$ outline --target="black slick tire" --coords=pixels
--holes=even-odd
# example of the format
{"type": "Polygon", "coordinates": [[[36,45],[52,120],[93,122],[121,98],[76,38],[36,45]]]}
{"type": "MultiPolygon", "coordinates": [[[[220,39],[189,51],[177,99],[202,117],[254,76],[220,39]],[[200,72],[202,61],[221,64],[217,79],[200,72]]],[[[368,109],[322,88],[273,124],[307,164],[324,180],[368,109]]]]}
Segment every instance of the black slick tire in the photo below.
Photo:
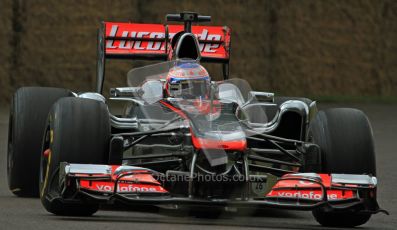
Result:
{"type": "MultiPolygon", "coordinates": [[[[309,129],[309,139],[320,147],[322,154],[322,166],[321,173],[361,174],[365,174],[376,175],[376,170],[374,144],[371,126],[365,114],[361,111],[356,109],[340,108],[330,109],[319,112],[311,123],[309,129]]],[[[353,210],[344,212],[330,211],[319,209],[313,210],[313,215],[317,221],[323,226],[338,227],[353,227],[361,225],[367,222],[372,215],[368,213],[361,213],[353,210]]]]}
{"type": "Polygon", "coordinates": [[[15,195],[23,197],[39,197],[39,182],[38,178],[39,172],[39,166],[41,151],[41,141],[48,113],[54,103],[60,98],[73,96],[72,92],[66,89],[42,87],[24,87],[17,90],[12,99],[10,108],[8,140],[7,163],[7,175],[9,188],[15,195]]]}
{"type": "Polygon", "coordinates": [[[50,112],[48,117],[46,130],[43,142],[43,151],[49,151],[49,156],[41,156],[40,173],[40,193],[42,204],[48,212],[58,215],[77,216],[88,216],[94,214],[99,208],[98,204],[92,203],[83,199],[78,200],[74,203],[64,203],[60,197],[60,186],[58,181],[59,175],[59,167],[61,162],[85,164],[107,164],[109,147],[110,132],[109,113],[106,104],[102,102],[90,99],[76,98],[64,98],[55,103],[50,112]]]}

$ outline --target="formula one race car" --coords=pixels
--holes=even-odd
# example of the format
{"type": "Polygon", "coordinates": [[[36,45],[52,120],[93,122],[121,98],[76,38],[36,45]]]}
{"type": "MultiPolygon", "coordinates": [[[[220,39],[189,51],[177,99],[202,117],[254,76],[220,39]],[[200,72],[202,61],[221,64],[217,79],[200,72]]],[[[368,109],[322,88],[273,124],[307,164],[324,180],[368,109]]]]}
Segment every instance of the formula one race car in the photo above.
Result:
{"type": "Polygon", "coordinates": [[[370,124],[363,112],[355,109],[340,108],[317,111],[316,102],[303,98],[276,96],[272,93],[253,91],[245,79],[229,78],[230,29],[226,27],[192,25],[193,23],[210,21],[211,17],[189,12],[166,15],[167,21],[183,22],[183,25],[166,25],[104,22],[98,32],[98,79],[97,92],[75,93],[65,89],[32,87],[21,88],[14,95],[10,112],[8,155],[8,179],[10,190],[18,196],[39,196],[46,210],[57,215],[91,215],[97,211],[100,204],[122,202],[131,205],[171,205],[175,207],[260,208],[280,208],[312,211],[315,218],[320,224],[328,226],[356,226],[366,223],[372,214],[385,211],[379,208],[376,199],[377,184],[373,138],[370,124]],[[107,101],[102,94],[106,58],[164,60],[157,64],[136,68],[128,72],[128,87],[112,88],[108,101],[120,101],[127,104],[122,114],[109,113],[107,101]],[[203,66],[204,62],[222,63],[224,81],[214,81],[203,66]]]}

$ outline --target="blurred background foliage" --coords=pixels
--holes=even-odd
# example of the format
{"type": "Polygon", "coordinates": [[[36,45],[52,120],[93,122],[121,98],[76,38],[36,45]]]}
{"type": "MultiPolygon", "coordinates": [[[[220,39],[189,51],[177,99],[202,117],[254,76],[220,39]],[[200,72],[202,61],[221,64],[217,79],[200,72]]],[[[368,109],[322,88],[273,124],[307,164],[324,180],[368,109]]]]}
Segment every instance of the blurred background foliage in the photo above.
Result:
{"type": "MultiPolygon", "coordinates": [[[[8,103],[13,92],[20,86],[51,86],[69,88],[76,91],[87,91],[95,89],[96,59],[96,31],[101,21],[125,21],[155,23],[163,23],[165,14],[189,10],[213,17],[212,25],[228,25],[232,30],[231,76],[243,78],[249,81],[256,90],[272,91],[284,95],[304,96],[327,101],[353,100],[358,101],[397,101],[397,1],[390,0],[216,0],[85,0],[0,0],[0,102],[8,103]]],[[[129,69],[143,63],[130,61],[112,61],[107,63],[106,73],[107,77],[106,88],[113,86],[122,86],[126,84],[126,74],[129,69]]],[[[209,71],[215,76],[220,75],[220,68],[209,66],[209,71]]]]}

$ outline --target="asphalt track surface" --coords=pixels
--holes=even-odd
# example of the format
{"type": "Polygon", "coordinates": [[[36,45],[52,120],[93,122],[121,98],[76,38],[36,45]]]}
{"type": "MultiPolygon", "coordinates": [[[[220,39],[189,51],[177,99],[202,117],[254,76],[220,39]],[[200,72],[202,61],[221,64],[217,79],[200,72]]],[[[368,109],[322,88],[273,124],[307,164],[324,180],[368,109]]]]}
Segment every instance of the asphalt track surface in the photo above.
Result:
{"type": "MultiPolygon", "coordinates": [[[[92,217],[64,217],[56,216],[46,212],[38,199],[30,198],[19,198],[13,195],[8,189],[6,175],[6,155],[8,120],[8,109],[1,106],[0,111],[0,161],[1,165],[0,172],[0,229],[82,229],[86,230],[95,229],[148,229],[152,230],[159,229],[229,229],[319,229],[324,229],[316,223],[310,212],[276,210],[272,209],[253,214],[248,210],[243,212],[233,213],[226,212],[217,218],[198,218],[181,211],[153,210],[149,212],[142,212],[135,210],[118,210],[107,208],[98,212],[92,217]]],[[[397,153],[395,145],[397,144],[397,105],[350,104],[336,105],[328,104],[322,107],[353,107],[361,109],[366,113],[372,123],[377,153],[378,179],[379,183],[378,198],[381,207],[389,211],[391,215],[378,214],[373,216],[370,221],[358,229],[397,229],[397,153]]]]}

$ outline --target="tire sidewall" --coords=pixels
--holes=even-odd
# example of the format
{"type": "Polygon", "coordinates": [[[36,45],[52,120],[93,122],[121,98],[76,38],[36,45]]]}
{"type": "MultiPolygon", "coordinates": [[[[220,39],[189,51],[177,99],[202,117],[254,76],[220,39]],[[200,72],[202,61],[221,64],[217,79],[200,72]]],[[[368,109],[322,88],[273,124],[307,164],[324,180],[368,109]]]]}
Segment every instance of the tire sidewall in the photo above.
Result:
{"type": "MultiPolygon", "coordinates": [[[[48,211],[58,215],[91,215],[98,209],[98,205],[85,203],[84,201],[73,205],[60,202],[60,186],[58,183],[59,170],[60,162],[92,164],[107,164],[108,142],[110,138],[110,133],[109,114],[104,103],[90,99],[76,98],[71,99],[61,99],[54,105],[49,114],[47,122],[47,126],[50,133],[52,132],[52,137],[49,144],[50,154],[47,165],[43,166],[43,157],[41,164],[40,192],[42,204],[48,211]],[[91,123],[92,120],[98,120],[100,124],[107,126],[104,128],[99,128],[91,123]],[[89,140],[91,136],[97,140],[85,143],[81,139],[89,140]],[[85,123],[92,127],[84,127],[78,128],[78,126],[85,123]],[[90,147],[98,151],[87,151],[90,147]],[[94,135],[99,132],[103,135],[94,135]]],[[[44,145],[45,136],[43,138],[43,147],[44,145]]]]}
{"type": "Polygon", "coordinates": [[[38,179],[40,157],[41,153],[41,138],[44,128],[46,119],[51,106],[60,98],[73,96],[72,92],[66,89],[45,87],[22,87],[17,90],[13,96],[11,102],[9,122],[7,160],[7,179],[9,188],[14,194],[19,196],[36,197],[39,195],[39,183],[38,179]]]}

